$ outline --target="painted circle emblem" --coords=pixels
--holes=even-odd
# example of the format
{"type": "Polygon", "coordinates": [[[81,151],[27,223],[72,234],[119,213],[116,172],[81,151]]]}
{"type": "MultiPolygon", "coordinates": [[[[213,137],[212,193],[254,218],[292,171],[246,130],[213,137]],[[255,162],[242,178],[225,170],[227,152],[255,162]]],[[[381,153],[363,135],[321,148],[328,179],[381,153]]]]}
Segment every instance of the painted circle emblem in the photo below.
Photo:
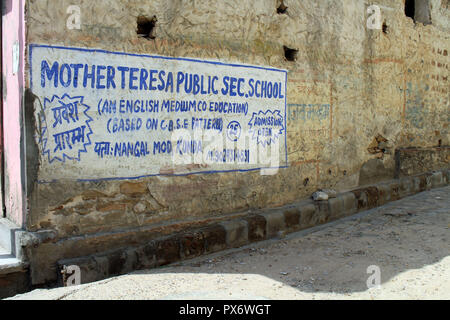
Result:
{"type": "Polygon", "coordinates": [[[235,121],[232,121],[228,124],[227,129],[227,136],[229,140],[233,141],[237,141],[239,138],[241,134],[241,126],[239,122],[235,121]]]}

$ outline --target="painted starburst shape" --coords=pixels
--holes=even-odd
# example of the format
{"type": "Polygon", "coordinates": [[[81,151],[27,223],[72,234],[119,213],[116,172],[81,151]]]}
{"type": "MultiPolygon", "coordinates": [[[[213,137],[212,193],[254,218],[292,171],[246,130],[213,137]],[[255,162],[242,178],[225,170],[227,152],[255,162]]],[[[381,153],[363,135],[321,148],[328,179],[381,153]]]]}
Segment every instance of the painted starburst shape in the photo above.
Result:
{"type": "Polygon", "coordinates": [[[283,118],[279,110],[266,110],[265,112],[261,111],[257,113],[253,112],[251,120],[248,123],[250,127],[249,131],[252,137],[252,139],[257,141],[257,144],[260,144],[264,147],[273,143],[278,139],[285,129],[283,123],[284,123],[283,118]]]}
{"type": "Polygon", "coordinates": [[[83,102],[84,96],[70,97],[67,93],[60,97],[55,95],[50,99],[44,98],[43,112],[39,114],[41,125],[41,134],[38,141],[42,147],[42,153],[47,156],[50,163],[56,160],[63,162],[67,159],[80,161],[80,154],[87,151],[86,147],[91,144],[90,135],[93,133],[89,123],[94,120],[86,113],[91,108],[83,102]],[[64,120],[56,121],[55,110],[67,105],[72,106],[72,113],[68,116],[64,117],[64,120]],[[59,145],[56,142],[56,137],[62,134],[67,134],[63,138],[64,142],[59,145]],[[79,135],[79,139],[74,139],[69,136],[76,131],[79,135]],[[73,106],[76,105],[76,110],[73,106]],[[82,131],[82,137],[80,134],[82,131]]]}

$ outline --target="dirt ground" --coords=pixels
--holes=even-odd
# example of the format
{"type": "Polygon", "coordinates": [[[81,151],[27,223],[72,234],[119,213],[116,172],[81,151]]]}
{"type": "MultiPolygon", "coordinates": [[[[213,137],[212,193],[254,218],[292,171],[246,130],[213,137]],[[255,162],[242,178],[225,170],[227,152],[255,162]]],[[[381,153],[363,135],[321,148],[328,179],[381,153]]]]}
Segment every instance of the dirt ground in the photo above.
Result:
{"type": "Polygon", "coordinates": [[[290,235],[285,238],[261,242],[248,246],[194,259],[162,268],[135,272],[93,283],[65,288],[41,289],[13,297],[12,299],[247,299],[450,299],[450,186],[421,193],[354,216],[290,235]],[[378,266],[380,273],[381,286],[368,289],[367,279],[377,274],[368,273],[368,266],[378,266]]]}

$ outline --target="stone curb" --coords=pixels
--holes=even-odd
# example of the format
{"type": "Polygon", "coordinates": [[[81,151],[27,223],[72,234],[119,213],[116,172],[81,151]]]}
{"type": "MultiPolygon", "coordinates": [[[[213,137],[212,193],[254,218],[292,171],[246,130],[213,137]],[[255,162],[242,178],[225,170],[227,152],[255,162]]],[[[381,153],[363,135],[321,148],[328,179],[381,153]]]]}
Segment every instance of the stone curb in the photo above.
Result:
{"type": "Polygon", "coordinates": [[[421,174],[380,183],[376,185],[364,187],[340,194],[326,201],[319,201],[307,200],[279,208],[268,209],[237,219],[222,222],[172,235],[152,241],[140,246],[122,248],[90,256],[68,259],[58,261],[58,273],[59,284],[64,284],[65,275],[61,272],[63,266],[74,265],[80,266],[81,276],[81,283],[87,283],[130,272],[136,270],[153,268],[223,250],[242,246],[255,242],[279,237],[285,234],[298,231],[338,219],[363,211],[378,207],[390,202],[433,188],[442,187],[449,184],[450,178],[450,169],[421,174]]]}

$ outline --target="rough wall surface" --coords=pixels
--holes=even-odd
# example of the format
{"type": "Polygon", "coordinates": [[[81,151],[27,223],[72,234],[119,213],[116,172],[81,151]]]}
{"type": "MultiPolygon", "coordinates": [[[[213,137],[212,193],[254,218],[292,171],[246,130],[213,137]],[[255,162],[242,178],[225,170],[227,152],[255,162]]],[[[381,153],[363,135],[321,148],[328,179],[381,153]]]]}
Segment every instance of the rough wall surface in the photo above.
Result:
{"type": "MultiPolygon", "coordinates": [[[[432,0],[431,24],[425,26],[406,17],[403,0],[379,0],[383,25],[382,30],[369,30],[366,26],[368,2],[348,0],[316,1],[285,1],[286,13],[277,13],[278,2],[274,0],[234,1],[130,1],[28,0],[27,5],[27,43],[53,45],[175,57],[188,57],[272,67],[287,70],[287,141],[288,167],[281,169],[274,175],[261,175],[259,171],[149,177],[135,180],[107,180],[82,182],[71,179],[62,179],[48,183],[39,183],[42,150],[38,144],[29,150],[36,156],[28,164],[28,191],[30,212],[27,221],[27,230],[54,229],[60,238],[118,230],[122,228],[153,226],[218,219],[231,213],[255,208],[280,206],[309,195],[318,188],[333,188],[345,190],[375,181],[380,176],[393,179],[395,172],[395,150],[399,148],[426,148],[449,145],[449,52],[450,34],[448,2],[432,0]],[[136,32],[138,16],[157,17],[153,39],[139,37],[136,32]],[[66,29],[68,5],[78,5],[81,10],[81,30],[66,29]],[[297,50],[295,60],[289,62],[285,57],[284,47],[297,50]]],[[[37,107],[31,91],[26,106],[29,110],[37,107]]],[[[448,167],[448,155],[442,162],[448,167]]]]}

